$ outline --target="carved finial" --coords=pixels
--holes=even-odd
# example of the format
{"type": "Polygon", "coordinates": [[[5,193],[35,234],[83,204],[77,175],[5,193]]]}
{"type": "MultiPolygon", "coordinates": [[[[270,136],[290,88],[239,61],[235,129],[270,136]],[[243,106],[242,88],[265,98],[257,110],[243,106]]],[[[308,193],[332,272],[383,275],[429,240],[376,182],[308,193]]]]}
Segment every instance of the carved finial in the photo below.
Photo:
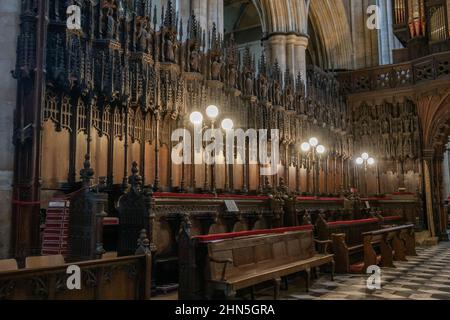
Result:
{"type": "Polygon", "coordinates": [[[302,224],[305,225],[311,225],[312,223],[311,215],[310,215],[309,211],[305,210],[303,217],[303,219],[302,224]]]}
{"type": "Polygon", "coordinates": [[[285,181],[283,177],[280,177],[279,180],[279,191],[283,192],[286,191],[287,191],[287,187],[285,183],[285,181]]]}
{"type": "Polygon", "coordinates": [[[135,160],[132,164],[131,174],[128,179],[128,183],[131,185],[131,189],[136,192],[138,192],[141,190],[142,184],[142,177],[138,174],[139,172],[138,164],[135,160]]]}
{"type": "Polygon", "coordinates": [[[81,179],[84,185],[89,186],[94,175],[94,172],[92,168],[91,169],[90,159],[90,155],[88,154],[85,155],[85,160],[83,165],[83,169],[80,172],[81,179]]]}
{"type": "Polygon", "coordinates": [[[202,32],[199,21],[197,19],[193,11],[188,22],[188,32],[189,40],[193,41],[194,40],[200,42],[201,42],[202,32]]]}
{"type": "Polygon", "coordinates": [[[273,65],[272,70],[271,76],[273,80],[278,80],[276,81],[281,82],[281,72],[279,64],[277,59],[275,59],[275,61],[273,65]]]}
{"type": "Polygon", "coordinates": [[[270,180],[268,176],[264,176],[264,185],[263,187],[264,193],[268,194],[272,193],[272,188],[270,182],[270,180]]]}
{"type": "Polygon", "coordinates": [[[147,254],[151,254],[150,244],[150,240],[148,238],[147,231],[148,230],[142,229],[139,234],[138,242],[137,243],[138,247],[135,253],[137,255],[147,254]]]}
{"type": "Polygon", "coordinates": [[[231,34],[229,38],[229,39],[226,43],[225,53],[226,59],[226,63],[229,69],[234,68],[238,65],[238,58],[237,47],[233,32],[231,34]]]}
{"type": "Polygon", "coordinates": [[[250,51],[250,47],[248,46],[247,45],[244,51],[243,61],[243,65],[245,72],[252,72],[252,56],[250,51]]]}
{"type": "Polygon", "coordinates": [[[303,80],[302,73],[300,72],[298,72],[296,82],[296,90],[299,94],[303,96],[305,88],[305,85],[303,80]]]}
{"type": "Polygon", "coordinates": [[[155,4],[153,12],[153,19],[154,29],[156,32],[157,20],[157,8],[155,4]]]}
{"type": "MultiPolygon", "coordinates": [[[[173,5],[171,0],[169,0],[167,4],[167,8],[165,12],[165,16],[163,22],[164,26],[171,29],[176,30],[177,25],[175,17],[175,12],[173,8],[173,5]]],[[[164,12],[161,14],[164,15],[164,12]]]]}
{"type": "Polygon", "coordinates": [[[285,71],[284,78],[284,83],[286,87],[289,86],[291,86],[293,83],[292,75],[289,67],[287,66],[285,71]]]}
{"type": "Polygon", "coordinates": [[[267,73],[267,64],[266,60],[265,51],[263,51],[260,58],[259,69],[259,73],[262,75],[266,75],[267,73]]]}

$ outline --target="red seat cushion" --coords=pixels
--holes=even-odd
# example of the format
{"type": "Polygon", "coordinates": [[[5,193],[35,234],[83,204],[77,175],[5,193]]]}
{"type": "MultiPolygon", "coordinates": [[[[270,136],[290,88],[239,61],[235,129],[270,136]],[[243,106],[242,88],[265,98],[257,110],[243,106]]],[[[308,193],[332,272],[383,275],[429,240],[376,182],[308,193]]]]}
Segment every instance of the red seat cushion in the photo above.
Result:
{"type": "Polygon", "coordinates": [[[277,234],[289,232],[302,231],[309,231],[313,229],[313,225],[304,225],[306,226],[292,227],[272,229],[265,229],[261,230],[247,231],[228,233],[217,234],[201,236],[196,236],[192,238],[197,239],[202,243],[223,240],[235,238],[249,236],[269,234],[277,234]]]}
{"type": "MultiPolygon", "coordinates": [[[[350,265],[349,272],[352,274],[359,274],[367,272],[364,269],[364,262],[360,262],[355,264],[350,265]]],[[[381,256],[377,256],[377,265],[379,265],[381,261],[381,256]]]]}

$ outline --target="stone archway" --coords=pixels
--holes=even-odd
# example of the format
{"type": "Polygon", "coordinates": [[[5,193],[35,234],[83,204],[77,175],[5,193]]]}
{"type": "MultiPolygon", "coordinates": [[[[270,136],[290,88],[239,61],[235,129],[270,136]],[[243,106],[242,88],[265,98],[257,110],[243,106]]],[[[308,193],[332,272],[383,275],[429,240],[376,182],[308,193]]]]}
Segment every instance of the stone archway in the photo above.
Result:
{"type": "Polygon", "coordinates": [[[434,94],[420,99],[419,110],[423,135],[423,157],[424,181],[426,201],[426,207],[429,229],[432,237],[437,237],[441,240],[448,240],[447,228],[448,222],[448,218],[445,211],[444,204],[445,198],[443,194],[443,157],[446,143],[450,134],[450,87],[445,89],[434,94]]]}

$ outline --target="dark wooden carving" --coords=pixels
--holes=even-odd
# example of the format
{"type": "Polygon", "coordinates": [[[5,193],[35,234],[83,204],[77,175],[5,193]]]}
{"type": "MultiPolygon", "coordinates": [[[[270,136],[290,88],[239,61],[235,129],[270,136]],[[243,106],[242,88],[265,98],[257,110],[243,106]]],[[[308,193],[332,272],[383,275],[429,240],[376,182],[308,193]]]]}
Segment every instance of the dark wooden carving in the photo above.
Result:
{"type": "Polygon", "coordinates": [[[72,261],[81,261],[86,260],[99,259],[104,252],[103,245],[103,218],[107,215],[104,210],[107,200],[107,195],[102,193],[97,192],[92,189],[91,183],[94,173],[90,165],[90,157],[86,155],[84,164],[84,168],[80,173],[83,183],[83,189],[72,198],[70,206],[69,235],[68,243],[69,253],[69,259],[72,261]]]}
{"type": "Polygon", "coordinates": [[[119,199],[118,209],[120,225],[119,228],[119,237],[118,252],[120,256],[124,256],[132,254],[135,250],[135,236],[141,229],[151,230],[150,223],[150,194],[148,190],[142,188],[142,177],[138,174],[139,172],[138,166],[136,162],[133,162],[132,170],[132,174],[127,181],[130,185],[129,191],[119,199]]]}

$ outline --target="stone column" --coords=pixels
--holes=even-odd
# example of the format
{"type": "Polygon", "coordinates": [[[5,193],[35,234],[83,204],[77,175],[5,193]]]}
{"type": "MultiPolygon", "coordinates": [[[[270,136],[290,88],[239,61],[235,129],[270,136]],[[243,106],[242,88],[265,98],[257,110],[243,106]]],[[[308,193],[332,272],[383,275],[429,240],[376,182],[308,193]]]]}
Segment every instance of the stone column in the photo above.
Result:
{"type": "Polygon", "coordinates": [[[269,65],[273,65],[277,61],[279,65],[282,72],[284,72],[286,68],[286,42],[285,35],[279,34],[275,34],[268,37],[265,43],[268,62],[269,65]]]}
{"type": "Polygon", "coordinates": [[[0,155],[0,199],[3,199],[0,203],[0,259],[7,258],[10,252],[11,224],[11,205],[13,172],[14,148],[12,143],[13,127],[13,117],[16,104],[16,82],[11,76],[9,72],[15,68],[16,56],[16,43],[19,32],[19,19],[21,2],[16,0],[2,0],[0,3],[0,19],[2,22],[2,35],[0,38],[0,73],[2,77],[0,84],[0,148],[2,151],[0,155]]]}
{"type": "MultiPolygon", "coordinates": [[[[296,58],[295,46],[296,42],[296,35],[291,34],[293,35],[287,35],[285,40],[286,44],[286,65],[293,74],[296,74],[295,70],[297,66],[295,62],[296,58]]],[[[286,68],[282,69],[285,70],[286,68]]]]}
{"type": "Polygon", "coordinates": [[[378,32],[379,61],[380,66],[381,65],[389,64],[393,63],[393,59],[392,50],[396,49],[401,48],[401,44],[394,34],[393,31],[392,0],[377,0],[377,4],[380,8],[381,13],[380,22],[381,28],[378,32]]]}
{"type": "Polygon", "coordinates": [[[265,44],[269,63],[272,64],[277,60],[282,72],[284,72],[288,67],[295,79],[298,73],[301,72],[304,80],[306,77],[306,49],[308,45],[308,36],[301,36],[294,34],[273,34],[266,39],[265,44]]]}
{"type": "Polygon", "coordinates": [[[219,31],[223,36],[224,32],[224,0],[216,0],[217,2],[217,27],[219,31]]]}
{"type": "Polygon", "coordinates": [[[309,42],[309,38],[305,36],[297,36],[296,38],[296,42],[294,47],[295,49],[295,53],[294,66],[296,66],[294,69],[294,76],[296,76],[301,71],[302,77],[306,84],[306,50],[309,42]]]}

